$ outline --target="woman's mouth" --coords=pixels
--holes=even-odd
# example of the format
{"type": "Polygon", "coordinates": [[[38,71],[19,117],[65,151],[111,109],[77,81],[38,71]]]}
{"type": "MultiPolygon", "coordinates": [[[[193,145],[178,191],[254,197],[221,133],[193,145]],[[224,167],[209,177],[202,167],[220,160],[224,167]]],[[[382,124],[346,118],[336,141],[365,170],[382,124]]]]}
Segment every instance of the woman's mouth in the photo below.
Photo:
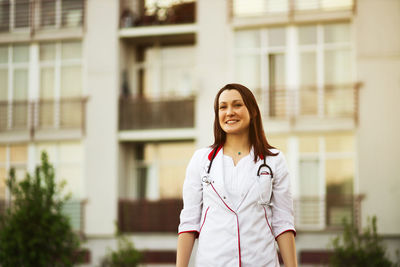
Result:
{"type": "Polygon", "coordinates": [[[230,120],[226,121],[226,124],[233,124],[239,121],[240,120],[230,120]]]}

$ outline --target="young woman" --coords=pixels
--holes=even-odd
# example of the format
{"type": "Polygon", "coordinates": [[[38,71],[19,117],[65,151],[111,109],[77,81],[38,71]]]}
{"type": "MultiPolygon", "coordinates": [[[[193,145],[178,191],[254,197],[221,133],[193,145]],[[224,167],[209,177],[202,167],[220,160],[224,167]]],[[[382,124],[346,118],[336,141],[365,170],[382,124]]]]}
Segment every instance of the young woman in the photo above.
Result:
{"type": "Polygon", "coordinates": [[[297,266],[294,236],[293,207],[290,191],[290,178],[284,157],[281,152],[269,145],[264,134],[260,112],[254,96],[248,88],[239,84],[227,84],[217,93],[214,104],[215,117],[214,124],[214,144],[210,147],[197,150],[188,165],[183,190],[184,207],[180,216],[180,220],[177,253],[177,267],[187,267],[195,239],[199,237],[196,265],[202,267],[225,266],[255,266],[279,266],[278,256],[275,246],[275,239],[286,267],[297,266]]]}

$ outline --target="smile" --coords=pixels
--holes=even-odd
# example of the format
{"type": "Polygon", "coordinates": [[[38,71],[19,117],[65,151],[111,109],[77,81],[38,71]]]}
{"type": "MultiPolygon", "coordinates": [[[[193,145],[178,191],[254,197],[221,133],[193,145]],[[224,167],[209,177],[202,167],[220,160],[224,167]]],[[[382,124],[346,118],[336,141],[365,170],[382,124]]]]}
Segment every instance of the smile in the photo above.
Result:
{"type": "Polygon", "coordinates": [[[230,120],[226,121],[226,124],[232,124],[237,122],[240,120],[230,120]]]}

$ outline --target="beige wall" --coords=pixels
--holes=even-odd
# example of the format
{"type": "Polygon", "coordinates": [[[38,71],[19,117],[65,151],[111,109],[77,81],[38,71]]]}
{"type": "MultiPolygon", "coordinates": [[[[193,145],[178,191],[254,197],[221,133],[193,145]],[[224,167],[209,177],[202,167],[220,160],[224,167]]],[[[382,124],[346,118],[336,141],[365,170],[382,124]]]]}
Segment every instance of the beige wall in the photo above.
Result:
{"type": "Polygon", "coordinates": [[[85,61],[88,93],[89,97],[87,107],[87,130],[85,142],[86,183],[87,193],[87,199],[85,225],[85,233],[90,236],[97,235],[112,235],[115,230],[114,222],[116,221],[117,209],[118,177],[118,145],[117,130],[118,114],[117,110],[118,90],[118,77],[119,69],[117,64],[119,47],[117,31],[118,27],[118,1],[97,0],[95,1],[87,1],[87,28],[85,42],[85,61]]]}
{"type": "Polygon", "coordinates": [[[378,231],[385,234],[400,234],[400,215],[398,206],[400,202],[400,121],[399,117],[400,111],[399,101],[400,97],[400,0],[360,0],[355,20],[356,40],[356,56],[358,80],[363,83],[360,93],[360,119],[358,131],[358,169],[359,175],[358,188],[359,192],[367,195],[362,205],[362,213],[364,226],[368,216],[377,215],[378,221],[378,231]]]}

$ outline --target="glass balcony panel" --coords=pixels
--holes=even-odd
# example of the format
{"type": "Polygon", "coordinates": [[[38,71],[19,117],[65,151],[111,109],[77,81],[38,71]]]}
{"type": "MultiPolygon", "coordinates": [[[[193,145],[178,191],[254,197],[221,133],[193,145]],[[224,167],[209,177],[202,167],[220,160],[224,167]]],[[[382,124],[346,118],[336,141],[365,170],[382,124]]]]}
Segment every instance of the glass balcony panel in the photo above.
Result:
{"type": "Polygon", "coordinates": [[[15,21],[14,26],[16,28],[25,28],[30,26],[30,19],[31,15],[30,8],[30,0],[15,0],[15,10],[14,17],[15,21]]]}
{"type": "Polygon", "coordinates": [[[10,5],[10,0],[2,0],[4,1],[0,1],[0,32],[6,32],[10,30],[10,9],[11,3],[10,5]]]}
{"type": "Polygon", "coordinates": [[[83,121],[83,108],[82,101],[81,99],[77,99],[75,100],[61,100],[60,103],[60,127],[63,128],[78,128],[82,125],[83,121]]]}
{"type": "Polygon", "coordinates": [[[55,26],[56,24],[56,1],[54,0],[41,0],[40,4],[41,6],[40,7],[41,21],[41,25],[42,27],[51,26],[55,26]]]}
{"type": "Polygon", "coordinates": [[[0,64],[8,63],[8,46],[6,45],[1,45],[0,48],[0,64]]]}
{"type": "Polygon", "coordinates": [[[83,11],[84,1],[82,0],[70,0],[66,1],[62,1],[62,26],[65,27],[78,27],[82,26],[83,22],[83,11]]]}

